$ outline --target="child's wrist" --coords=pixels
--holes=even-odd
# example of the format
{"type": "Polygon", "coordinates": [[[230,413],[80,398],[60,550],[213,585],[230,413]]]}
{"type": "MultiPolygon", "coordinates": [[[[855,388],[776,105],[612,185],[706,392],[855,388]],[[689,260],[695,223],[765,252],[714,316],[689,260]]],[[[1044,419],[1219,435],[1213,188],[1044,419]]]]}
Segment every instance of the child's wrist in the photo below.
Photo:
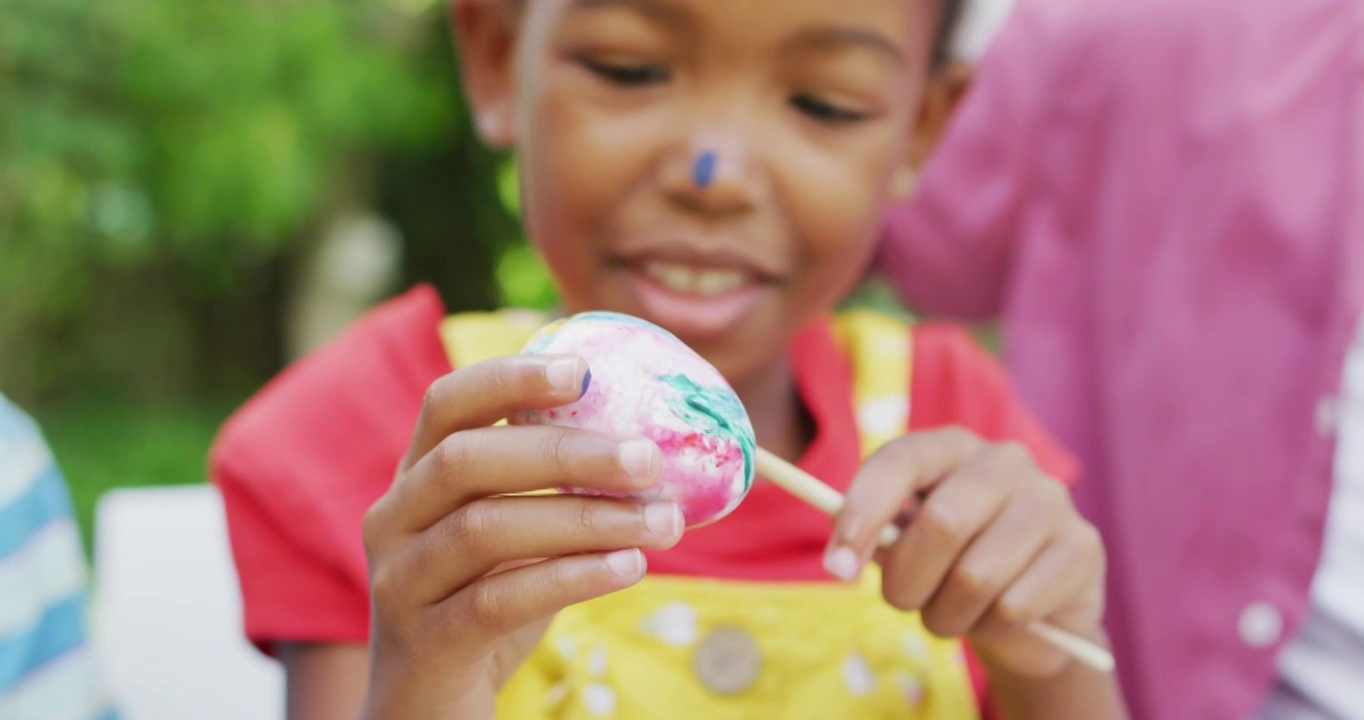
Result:
{"type": "Polygon", "coordinates": [[[421,676],[421,672],[407,667],[387,669],[377,668],[378,672],[373,673],[361,720],[415,720],[433,717],[454,717],[472,720],[496,720],[495,692],[489,689],[486,683],[471,677],[467,682],[458,679],[453,669],[438,678],[421,676]]]}
{"type": "MultiPolygon", "coordinates": [[[[1120,719],[1126,717],[1115,675],[1095,670],[1081,662],[1069,658],[1053,673],[1033,673],[1019,672],[1001,663],[994,662],[987,652],[979,652],[979,656],[986,669],[993,698],[1006,717],[1016,720],[1077,720],[1120,719]]],[[[1105,647],[1109,646],[1107,635],[1100,626],[1078,634],[1105,647]]]]}

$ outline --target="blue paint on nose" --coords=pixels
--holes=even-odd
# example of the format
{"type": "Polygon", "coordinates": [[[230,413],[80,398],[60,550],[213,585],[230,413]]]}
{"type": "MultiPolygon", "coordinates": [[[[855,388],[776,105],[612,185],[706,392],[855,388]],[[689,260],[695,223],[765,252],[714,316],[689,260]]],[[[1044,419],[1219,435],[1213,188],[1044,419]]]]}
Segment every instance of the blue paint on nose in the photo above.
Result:
{"type": "Polygon", "coordinates": [[[717,161],[717,155],[712,151],[705,151],[696,158],[695,164],[693,169],[694,181],[699,188],[705,189],[710,185],[714,178],[717,161]]]}

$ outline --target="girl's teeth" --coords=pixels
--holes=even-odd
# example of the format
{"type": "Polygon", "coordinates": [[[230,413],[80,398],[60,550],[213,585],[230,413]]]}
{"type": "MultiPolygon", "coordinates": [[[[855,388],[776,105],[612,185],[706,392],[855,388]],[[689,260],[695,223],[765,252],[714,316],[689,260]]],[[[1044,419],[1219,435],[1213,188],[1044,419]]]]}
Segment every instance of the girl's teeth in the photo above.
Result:
{"type": "Polygon", "coordinates": [[[686,266],[672,263],[651,263],[646,270],[647,274],[669,289],[679,292],[690,293],[694,291],[697,283],[697,273],[686,266]]]}
{"type": "Polygon", "coordinates": [[[647,263],[644,269],[646,275],[665,287],[676,292],[699,295],[705,297],[718,296],[740,288],[744,283],[744,274],[736,270],[699,270],[683,264],[662,262],[647,263]]]}
{"type": "Polygon", "coordinates": [[[727,270],[709,270],[697,273],[696,287],[697,293],[703,296],[714,296],[724,294],[740,287],[743,282],[743,275],[737,271],[727,270]]]}

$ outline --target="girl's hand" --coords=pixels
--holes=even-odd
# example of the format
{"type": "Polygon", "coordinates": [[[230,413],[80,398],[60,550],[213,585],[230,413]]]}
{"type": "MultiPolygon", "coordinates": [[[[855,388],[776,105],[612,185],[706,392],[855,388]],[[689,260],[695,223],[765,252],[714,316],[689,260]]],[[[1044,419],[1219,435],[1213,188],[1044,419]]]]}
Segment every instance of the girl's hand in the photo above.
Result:
{"type": "Polygon", "coordinates": [[[575,495],[507,496],[568,485],[604,490],[635,491],[652,485],[661,467],[661,457],[654,443],[556,427],[490,427],[517,410],[557,407],[579,399],[591,377],[582,358],[514,356],[492,360],[457,371],[435,382],[428,390],[410,448],[389,491],[369,510],[363,526],[372,593],[371,667],[365,717],[393,720],[436,717],[493,718],[495,695],[538,640],[550,620],[561,608],[634,585],[646,569],[640,548],[665,548],[677,543],[684,527],[681,512],[671,503],[650,504],[575,495]]]}
{"type": "Polygon", "coordinates": [[[848,490],[845,507],[837,519],[825,563],[832,574],[851,580],[873,556],[883,568],[883,593],[890,603],[903,610],[920,611],[926,628],[942,637],[966,636],[990,668],[1020,677],[1049,678],[1061,674],[1071,658],[1025,630],[1031,623],[1043,619],[1092,639],[1101,640],[1105,554],[1098,532],[1078,514],[1064,485],[1042,473],[1022,445],[989,443],[962,429],[951,428],[906,436],[889,444],[868,460],[848,490]],[[877,535],[886,524],[909,519],[899,540],[890,548],[877,549],[877,535]]]}

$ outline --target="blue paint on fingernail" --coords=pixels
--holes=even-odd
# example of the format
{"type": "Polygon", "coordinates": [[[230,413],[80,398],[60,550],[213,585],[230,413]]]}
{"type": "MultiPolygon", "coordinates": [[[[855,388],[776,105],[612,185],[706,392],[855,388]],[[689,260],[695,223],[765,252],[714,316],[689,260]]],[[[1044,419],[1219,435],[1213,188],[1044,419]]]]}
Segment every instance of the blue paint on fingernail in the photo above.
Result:
{"type": "Polygon", "coordinates": [[[717,161],[717,155],[712,151],[705,151],[696,158],[695,164],[693,169],[694,181],[699,188],[705,189],[710,185],[714,178],[717,161]]]}
{"type": "Polygon", "coordinates": [[[583,377],[580,398],[587,393],[591,383],[592,375],[590,367],[585,373],[583,377]]]}

